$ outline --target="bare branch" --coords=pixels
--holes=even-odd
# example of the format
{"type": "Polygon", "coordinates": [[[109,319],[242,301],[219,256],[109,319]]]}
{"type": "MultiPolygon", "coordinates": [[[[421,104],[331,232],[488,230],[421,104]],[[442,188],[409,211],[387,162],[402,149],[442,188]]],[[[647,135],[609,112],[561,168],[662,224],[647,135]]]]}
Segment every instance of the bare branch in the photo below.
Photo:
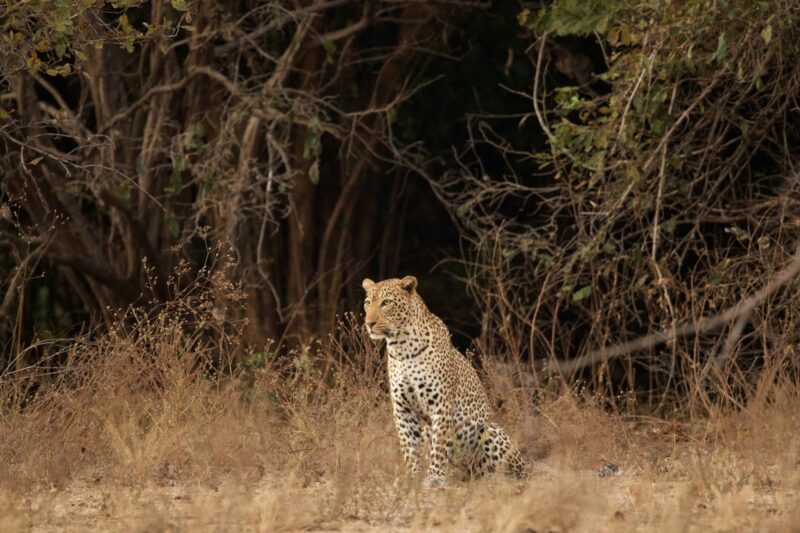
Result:
{"type": "MultiPolygon", "coordinates": [[[[800,245],[790,260],[763,288],[716,316],[702,318],[696,322],[661,331],[623,343],[597,350],[572,360],[554,362],[550,361],[541,365],[541,370],[557,373],[564,375],[589,366],[597,364],[638,351],[650,349],[660,344],[672,342],[683,337],[708,333],[726,325],[735,320],[750,316],[753,310],[779,289],[794,280],[800,273],[800,245]]],[[[719,365],[724,364],[723,360],[715,362],[719,365]]]]}

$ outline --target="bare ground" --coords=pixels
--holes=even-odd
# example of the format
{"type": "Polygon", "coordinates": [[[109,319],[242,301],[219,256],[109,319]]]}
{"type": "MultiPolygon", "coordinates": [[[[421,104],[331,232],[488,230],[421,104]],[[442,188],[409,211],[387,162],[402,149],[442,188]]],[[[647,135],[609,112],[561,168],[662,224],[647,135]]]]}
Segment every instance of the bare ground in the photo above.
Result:
{"type": "Polygon", "coordinates": [[[65,487],[38,488],[25,495],[2,490],[0,500],[7,509],[0,521],[2,531],[214,531],[247,530],[272,531],[754,531],[791,531],[800,529],[800,474],[767,467],[764,479],[732,455],[714,452],[703,458],[694,447],[682,444],[680,453],[672,455],[681,465],[662,464],[660,472],[647,471],[636,465],[608,477],[599,477],[597,471],[572,469],[555,454],[534,464],[530,479],[523,483],[494,480],[453,485],[440,489],[421,489],[417,481],[400,478],[385,484],[369,483],[364,487],[345,487],[329,479],[308,484],[291,476],[281,480],[267,478],[249,485],[231,475],[213,483],[178,482],[166,468],[153,474],[151,481],[127,486],[98,479],[72,479],[65,487]]]}

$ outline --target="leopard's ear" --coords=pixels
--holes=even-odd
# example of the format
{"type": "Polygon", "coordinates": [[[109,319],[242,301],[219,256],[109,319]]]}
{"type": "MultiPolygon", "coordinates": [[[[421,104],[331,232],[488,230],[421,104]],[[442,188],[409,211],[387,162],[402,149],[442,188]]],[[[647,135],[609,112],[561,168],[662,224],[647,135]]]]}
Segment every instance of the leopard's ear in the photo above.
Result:
{"type": "Polygon", "coordinates": [[[365,278],[362,282],[362,286],[364,290],[368,290],[374,286],[375,282],[369,278],[365,278]]]}
{"type": "Polygon", "coordinates": [[[401,279],[401,287],[410,294],[414,294],[417,286],[417,279],[413,276],[407,276],[401,279]]]}

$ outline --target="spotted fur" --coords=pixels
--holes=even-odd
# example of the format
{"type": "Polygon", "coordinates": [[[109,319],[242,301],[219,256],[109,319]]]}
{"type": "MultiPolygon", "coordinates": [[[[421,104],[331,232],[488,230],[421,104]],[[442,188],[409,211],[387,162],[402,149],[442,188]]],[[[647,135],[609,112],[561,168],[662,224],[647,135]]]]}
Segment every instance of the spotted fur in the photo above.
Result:
{"type": "Polygon", "coordinates": [[[416,291],[417,281],[412,275],[401,279],[389,279],[378,283],[366,278],[362,284],[366,291],[365,306],[367,332],[373,340],[386,340],[390,389],[395,421],[406,464],[413,474],[419,472],[421,450],[425,441],[429,443],[429,465],[426,484],[444,484],[450,466],[462,478],[480,477],[500,471],[517,478],[524,477],[524,461],[508,435],[502,428],[488,422],[489,412],[485,391],[475,370],[461,353],[453,347],[448,330],[443,321],[431,312],[416,291]]]}

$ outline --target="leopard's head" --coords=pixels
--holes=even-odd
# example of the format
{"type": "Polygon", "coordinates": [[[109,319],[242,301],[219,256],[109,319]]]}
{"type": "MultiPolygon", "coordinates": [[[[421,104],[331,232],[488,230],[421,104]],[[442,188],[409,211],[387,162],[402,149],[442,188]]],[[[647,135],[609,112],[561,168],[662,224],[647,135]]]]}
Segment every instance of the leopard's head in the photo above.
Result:
{"type": "Polygon", "coordinates": [[[393,278],[378,282],[375,282],[368,278],[363,280],[362,285],[366,292],[364,304],[366,329],[373,340],[388,339],[395,339],[407,333],[417,316],[417,307],[414,301],[420,297],[416,294],[417,280],[414,276],[407,276],[401,279],[393,278]]]}

